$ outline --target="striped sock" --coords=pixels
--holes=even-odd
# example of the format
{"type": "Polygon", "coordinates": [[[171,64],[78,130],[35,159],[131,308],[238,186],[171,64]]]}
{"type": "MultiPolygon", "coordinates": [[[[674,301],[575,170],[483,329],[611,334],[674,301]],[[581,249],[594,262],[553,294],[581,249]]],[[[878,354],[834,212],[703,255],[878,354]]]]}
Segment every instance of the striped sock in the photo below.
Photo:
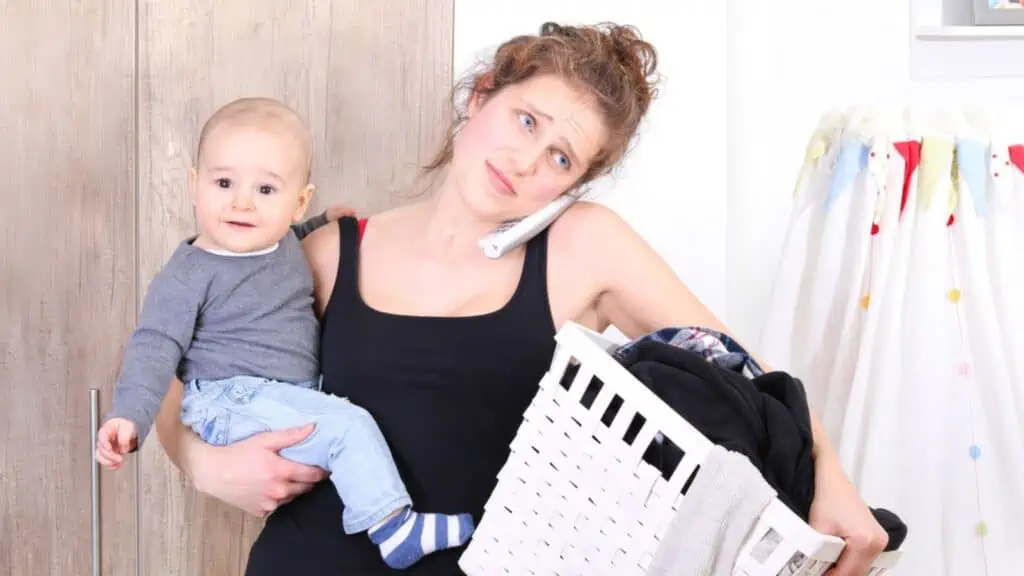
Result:
{"type": "Polygon", "coordinates": [[[385,522],[369,530],[369,536],[372,542],[380,547],[382,556],[386,564],[393,569],[404,569],[414,564],[426,555],[439,550],[460,546],[467,541],[474,529],[473,521],[470,514],[449,515],[432,513],[418,513],[407,508],[385,522]]]}

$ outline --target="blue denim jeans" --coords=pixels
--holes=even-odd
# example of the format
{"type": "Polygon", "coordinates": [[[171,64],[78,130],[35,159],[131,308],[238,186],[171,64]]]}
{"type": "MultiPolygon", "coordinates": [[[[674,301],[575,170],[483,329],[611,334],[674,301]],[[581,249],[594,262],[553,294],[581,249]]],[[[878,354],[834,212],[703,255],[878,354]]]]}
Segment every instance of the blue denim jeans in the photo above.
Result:
{"type": "Polygon", "coordinates": [[[216,381],[192,381],[187,385],[182,405],[181,420],[209,444],[224,445],[243,440],[255,434],[314,423],[317,427],[304,441],[280,451],[280,456],[301,463],[326,469],[345,506],[342,522],[345,532],[351,534],[367,530],[396,510],[411,505],[411,500],[394,463],[392,455],[375,421],[366,410],[343,398],[321,392],[318,382],[289,383],[245,376],[216,381]]]}

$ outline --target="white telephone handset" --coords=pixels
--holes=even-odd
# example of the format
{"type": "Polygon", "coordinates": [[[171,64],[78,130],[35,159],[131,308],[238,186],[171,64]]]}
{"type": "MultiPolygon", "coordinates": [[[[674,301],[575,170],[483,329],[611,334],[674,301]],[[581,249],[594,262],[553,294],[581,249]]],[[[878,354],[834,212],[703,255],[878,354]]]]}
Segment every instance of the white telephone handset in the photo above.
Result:
{"type": "Polygon", "coordinates": [[[577,200],[581,197],[581,194],[565,193],[534,213],[522,218],[505,222],[493,231],[480,239],[478,243],[486,256],[492,259],[497,259],[533,238],[551,224],[577,200]]]}

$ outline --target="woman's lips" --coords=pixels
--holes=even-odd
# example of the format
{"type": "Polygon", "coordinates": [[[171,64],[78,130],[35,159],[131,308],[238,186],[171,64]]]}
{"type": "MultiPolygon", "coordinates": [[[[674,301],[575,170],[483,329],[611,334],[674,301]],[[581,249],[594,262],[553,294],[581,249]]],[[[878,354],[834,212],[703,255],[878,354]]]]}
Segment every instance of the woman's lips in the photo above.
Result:
{"type": "Polygon", "coordinates": [[[512,185],[506,176],[489,162],[485,162],[488,173],[489,179],[492,185],[500,194],[511,197],[515,197],[516,194],[512,185]]]}

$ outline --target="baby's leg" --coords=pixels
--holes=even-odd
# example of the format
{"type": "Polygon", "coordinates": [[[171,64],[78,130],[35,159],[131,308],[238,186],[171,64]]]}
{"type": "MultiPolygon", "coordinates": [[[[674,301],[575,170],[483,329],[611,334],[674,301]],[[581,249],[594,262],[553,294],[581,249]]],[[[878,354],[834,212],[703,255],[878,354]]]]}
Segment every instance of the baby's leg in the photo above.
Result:
{"type": "Polygon", "coordinates": [[[264,381],[264,386],[251,394],[226,394],[232,400],[225,405],[231,412],[232,426],[252,430],[253,426],[242,424],[245,419],[269,424],[271,430],[314,423],[316,427],[307,440],[280,451],[281,457],[330,470],[332,480],[345,506],[342,524],[347,534],[369,531],[369,538],[379,546],[386,563],[393,568],[409,567],[430,552],[463,545],[474,529],[470,514],[449,515],[424,513],[411,511],[411,500],[395,465],[390,451],[375,421],[367,411],[345,399],[296,385],[264,381]]]}
{"type": "MultiPolygon", "coordinates": [[[[342,526],[348,534],[367,531],[371,541],[378,545],[386,564],[396,569],[409,567],[426,555],[438,550],[459,546],[466,542],[474,529],[470,514],[451,515],[415,512],[411,508],[411,500],[399,475],[391,453],[375,421],[366,410],[342,398],[321,394],[326,401],[325,411],[316,418],[317,432],[326,438],[318,442],[326,444],[326,466],[345,506],[342,526]]],[[[291,451],[304,451],[304,443],[281,451],[282,456],[292,458],[291,451]]]]}
{"type": "Polygon", "coordinates": [[[183,401],[182,420],[208,442],[217,445],[230,444],[262,432],[315,424],[313,432],[303,441],[280,451],[281,456],[297,462],[328,470],[345,504],[344,527],[348,533],[366,531],[412,503],[394,464],[390,451],[370,415],[363,409],[341,398],[320,392],[307,386],[249,377],[237,377],[219,381],[190,383],[183,401]]]}
{"type": "Polygon", "coordinates": [[[245,409],[245,405],[250,402],[266,384],[267,380],[249,377],[236,377],[214,381],[192,381],[186,384],[180,417],[182,422],[209,444],[221,446],[241,441],[256,434],[271,431],[274,427],[268,416],[252,410],[245,409]]]}
{"type": "Polygon", "coordinates": [[[343,523],[345,531],[350,534],[366,531],[394,515],[396,511],[411,506],[411,499],[393,461],[392,455],[377,425],[366,410],[336,396],[315,392],[323,406],[317,414],[310,414],[317,428],[307,441],[281,451],[281,455],[290,459],[310,462],[331,471],[331,479],[345,505],[343,523]]]}
{"type": "Polygon", "coordinates": [[[416,512],[409,508],[403,508],[389,518],[370,529],[369,534],[371,541],[379,546],[384,560],[391,568],[400,569],[406,568],[416,563],[426,555],[436,551],[460,546],[468,540],[474,529],[473,521],[471,515],[466,513],[454,515],[416,512]]]}

